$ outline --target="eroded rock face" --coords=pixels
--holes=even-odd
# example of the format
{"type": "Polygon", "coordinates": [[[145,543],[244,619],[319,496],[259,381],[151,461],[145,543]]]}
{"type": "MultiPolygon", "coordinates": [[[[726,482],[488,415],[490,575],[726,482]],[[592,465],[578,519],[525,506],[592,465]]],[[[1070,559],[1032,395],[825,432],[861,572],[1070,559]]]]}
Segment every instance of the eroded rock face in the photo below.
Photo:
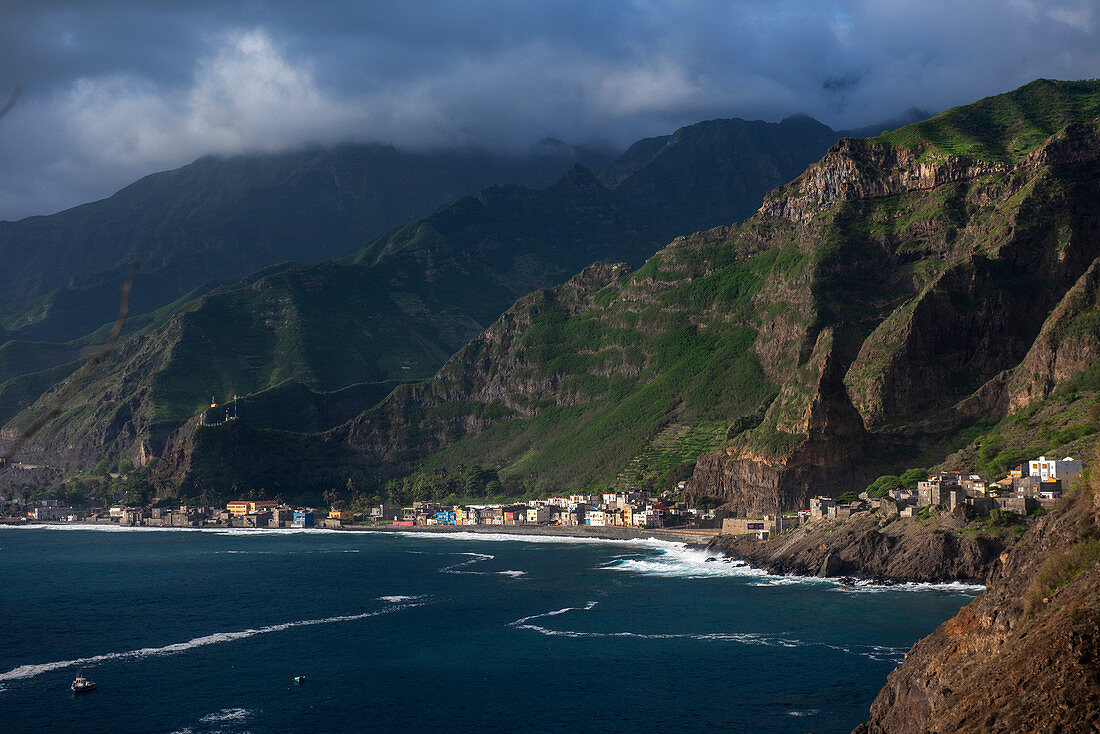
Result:
{"type": "Polygon", "coordinates": [[[1000,555],[1015,543],[1015,536],[1008,531],[993,535],[959,517],[937,516],[930,527],[924,518],[888,518],[877,512],[861,512],[846,521],[820,521],[795,530],[791,535],[763,541],[747,536],[717,538],[708,545],[708,550],[743,560],[753,566],[777,574],[812,576],[848,576],[879,581],[938,583],[956,581],[982,583],[998,563],[1000,555]]]}
{"type": "Polygon", "coordinates": [[[857,729],[860,734],[904,734],[911,732],[1093,732],[1100,729],[1100,565],[1095,556],[1100,547],[1100,481],[1094,479],[1091,486],[1077,489],[1058,509],[1040,520],[995,567],[985,593],[913,647],[872,704],[870,721],[857,729]]]}
{"type": "Polygon", "coordinates": [[[735,442],[726,453],[702,458],[688,487],[689,495],[721,497],[733,511],[766,512],[799,507],[806,497],[862,486],[858,470],[879,458],[869,446],[889,444],[889,435],[918,428],[930,434],[953,431],[977,418],[997,419],[1050,394],[1058,385],[1100,359],[1100,327],[1092,316],[1099,306],[1100,213],[1088,181],[1095,180],[1100,162],[1100,133],[1095,125],[1069,125],[1015,166],[939,156],[926,157],[874,140],[843,140],[800,178],[770,194],[759,215],[794,221],[799,241],[828,243],[805,298],[796,300],[813,325],[794,328],[784,315],[761,321],[757,350],[771,364],[784,364],[779,353],[800,349],[805,355],[796,369],[770,372],[783,382],[761,428],[735,442]],[[916,265],[907,281],[905,252],[916,265]],[[854,256],[829,258],[828,247],[854,256]],[[873,202],[892,197],[891,203],[880,206],[873,202]],[[880,295],[894,291],[894,301],[880,295]]]}
{"type": "Polygon", "coordinates": [[[839,202],[882,197],[917,191],[926,191],[946,184],[965,181],[1006,169],[1002,164],[958,158],[949,158],[932,161],[922,160],[912,151],[872,139],[856,139],[844,138],[831,148],[824,158],[791,183],[775,190],[765,201],[760,212],[803,222],[839,202]]]}

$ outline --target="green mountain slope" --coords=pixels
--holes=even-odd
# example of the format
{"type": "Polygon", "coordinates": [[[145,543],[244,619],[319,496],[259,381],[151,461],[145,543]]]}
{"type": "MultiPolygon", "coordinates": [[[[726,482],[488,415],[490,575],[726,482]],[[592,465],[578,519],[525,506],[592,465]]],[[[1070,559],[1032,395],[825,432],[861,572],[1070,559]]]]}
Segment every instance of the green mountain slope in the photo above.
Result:
{"type": "MultiPolygon", "coordinates": [[[[676,240],[634,272],[624,266],[591,267],[565,285],[528,296],[451,359],[431,381],[404,387],[326,439],[344,458],[309,469],[326,482],[347,471],[378,481],[419,467],[457,472],[473,464],[495,467],[504,477],[546,490],[606,486],[650,455],[696,461],[687,492],[719,498],[738,511],[757,512],[804,506],[808,495],[862,487],[885,469],[928,464],[1006,417],[1041,402],[1100,357],[1096,296],[1100,251],[1100,121],[1092,113],[1100,83],[1038,82],[1010,94],[977,103],[976,110],[1017,108],[1017,120],[1001,130],[1053,130],[1037,147],[989,137],[966,158],[933,151],[920,130],[939,129],[940,140],[962,138],[974,112],[962,107],[909,129],[866,140],[844,140],[797,179],[771,193],[752,220],[676,240]]],[[[236,432],[233,465],[220,473],[246,481],[261,471],[262,452],[251,453],[248,438],[236,432]]],[[[163,481],[193,480],[183,445],[176,459],[163,465],[163,481]]],[[[202,440],[206,466],[219,451],[218,431],[207,431],[202,440]]],[[[681,467],[661,458],[664,480],[681,467]]],[[[1096,396],[1084,388],[1077,395],[1087,403],[1096,396]]]]}
{"type": "Polygon", "coordinates": [[[443,203],[493,184],[548,185],[572,166],[575,153],[590,161],[595,154],[561,145],[551,149],[541,145],[530,157],[511,158],[478,151],[410,153],[379,145],[350,145],[278,154],[204,158],[182,168],[145,177],[107,199],[52,215],[0,223],[0,320],[13,338],[56,341],[75,339],[116,317],[119,286],[135,259],[143,265],[132,295],[136,313],[155,310],[210,279],[234,279],[285,260],[318,261],[354,252],[379,234],[443,203]]]}
{"type": "MultiPolygon", "coordinates": [[[[158,331],[145,326],[129,346],[97,371],[66,412],[29,450],[57,453],[55,463],[98,463],[102,453],[121,459],[160,454],[171,431],[199,414],[212,398],[220,403],[240,394],[244,420],[254,427],[315,431],[330,428],[365,408],[361,396],[381,397],[371,385],[428,378],[446,359],[526,293],[562,281],[593,260],[623,260],[638,264],[671,236],[676,225],[693,214],[686,200],[658,215],[648,199],[625,190],[630,177],[613,192],[579,164],[554,185],[541,190],[497,186],[458,200],[381,237],[350,258],[326,264],[279,266],[176,307],[181,311],[158,331]],[[335,404],[347,397],[357,410],[335,404]]],[[[832,140],[831,131],[806,120],[770,127],[783,133],[766,135],[756,150],[743,139],[744,130],[768,126],[731,121],[728,127],[739,135],[736,145],[723,145],[721,135],[684,135],[700,141],[694,164],[676,170],[680,181],[694,178],[720,189],[723,180],[740,182],[724,194],[728,216],[756,205],[764,192],[761,184],[748,194],[735,171],[747,149],[754,165],[771,155],[773,176],[790,175],[832,140]],[[813,129],[817,145],[807,140],[806,127],[813,129]]],[[[46,409],[55,390],[7,426],[12,434],[46,409]]],[[[668,174],[668,166],[641,166],[633,175],[652,181],[668,174]]],[[[28,391],[12,385],[14,397],[25,397],[28,391]]],[[[691,146],[683,141],[676,148],[681,154],[691,146]]]]}

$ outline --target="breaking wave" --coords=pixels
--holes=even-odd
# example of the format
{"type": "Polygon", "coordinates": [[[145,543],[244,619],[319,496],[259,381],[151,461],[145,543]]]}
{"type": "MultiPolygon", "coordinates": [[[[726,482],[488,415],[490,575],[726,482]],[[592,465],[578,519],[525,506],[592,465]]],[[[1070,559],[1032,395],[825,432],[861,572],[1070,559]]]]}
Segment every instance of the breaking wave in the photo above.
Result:
{"type": "Polygon", "coordinates": [[[960,582],[944,582],[940,583],[920,582],[910,582],[890,584],[881,584],[865,580],[858,580],[849,585],[840,584],[840,579],[831,578],[826,580],[837,584],[836,591],[841,591],[859,593],[878,593],[895,591],[910,592],[937,592],[971,596],[975,596],[984,592],[986,587],[980,584],[971,584],[960,582]]]}
{"type": "Polygon", "coordinates": [[[608,570],[629,572],[640,575],[687,578],[737,577],[756,580],[755,587],[806,586],[826,586],[835,591],[866,593],[878,593],[894,591],[913,592],[938,592],[974,596],[986,590],[983,585],[958,582],[936,583],[909,583],[883,584],[865,580],[846,583],[841,578],[773,575],[761,569],[754,568],[739,560],[710,555],[707,551],[668,541],[645,541],[645,546],[660,551],[654,555],[621,555],[601,567],[608,570]]]}

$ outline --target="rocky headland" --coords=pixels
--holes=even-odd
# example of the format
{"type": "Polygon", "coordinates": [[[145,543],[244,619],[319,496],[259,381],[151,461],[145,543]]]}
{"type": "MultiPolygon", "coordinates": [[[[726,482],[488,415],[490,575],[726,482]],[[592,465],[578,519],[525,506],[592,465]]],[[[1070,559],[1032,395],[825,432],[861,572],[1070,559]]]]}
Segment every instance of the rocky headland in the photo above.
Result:
{"type": "Polygon", "coordinates": [[[901,666],[892,672],[871,708],[870,721],[856,730],[861,734],[928,732],[1100,732],[1100,480],[1097,475],[1077,488],[1051,514],[1039,519],[991,572],[986,592],[914,646],[901,666]]]}
{"type": "Polygon", "coordinates": [[[982,583],[1004,559],[1006,551],[1015,545],[1021,526],[1002,527],[983,520],[968,520],[945,512],[923,517],[899,518],[868,511],[858,513],[845,520],[820,520],[801,527],[784,535],[763,541],[751,536],[718,536],[707,545],[708,551],[739,559],[774,574],[829,577],[851,577],[882,582],[955,582],[982,583]]]}

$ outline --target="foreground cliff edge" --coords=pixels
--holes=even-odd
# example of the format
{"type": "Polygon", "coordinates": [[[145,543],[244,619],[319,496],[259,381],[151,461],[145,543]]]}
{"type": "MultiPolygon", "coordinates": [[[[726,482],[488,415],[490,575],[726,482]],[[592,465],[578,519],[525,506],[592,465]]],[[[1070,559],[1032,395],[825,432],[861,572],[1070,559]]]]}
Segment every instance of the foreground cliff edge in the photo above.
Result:
{"type": "Polygon", "coordinates": [[[860,734],[893,734],[911,732],[1092,732],[1100,730],[1100,479],[1100,473],[1094,468],[1051,514],[1039,519],[993,570],[985,593],[912,648],[902,665],[893,671],[872,705],[870,721],[855,730],[860,734]]]}

